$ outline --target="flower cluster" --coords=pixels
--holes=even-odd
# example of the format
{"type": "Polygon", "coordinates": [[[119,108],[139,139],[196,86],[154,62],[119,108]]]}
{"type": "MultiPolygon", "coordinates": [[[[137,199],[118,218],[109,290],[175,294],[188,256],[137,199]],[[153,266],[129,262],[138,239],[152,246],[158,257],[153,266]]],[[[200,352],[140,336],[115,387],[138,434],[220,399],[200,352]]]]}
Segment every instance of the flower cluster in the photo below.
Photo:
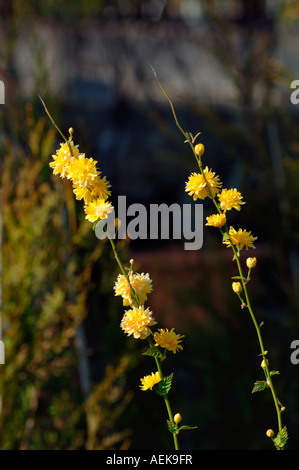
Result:
{"type": "MultiPolygon", "coordinates": [[[[204,199],[208,197],[212,199],[217,210],[217,213],[206,217],[206,225],[219,228],[223,236],[223,243],[228,247],[232,248],[236,256],[240,257],[240,250],[251,248],[255,248],[254,242],[257,238],[252,235],[250,231],[242,229],[237,230],[231,226],[228,230],[227,223],[227,212],[234,209],[240,212],[241,208],[244,203],[242,194],[235,188],[226,189],[222,187],[222,183],[219,178],[213,171],[206,166],[202,171],[202,165],[201,158],[205,150],[203,144],[197,144],[194,149],[200,169],[200,173],[192,173],[186,183],[185,191],[195,199],[204,199]],[[217,195],[218,201],[216,200],[217,195]]],[[[246,305],[240,296],[242,289],[242,285],[240,281],[232,283],[232,288],[235,293],[238,294],[242,303],[242,308],[246,305]]],[[[246,264],[249,270],[246,282],[248,282],[251,269],[256,266],[256,258],[247,258],[246,264]]]]}
{"type": "MultiPolygon", "coordinates": [[[[114,286],[115,296],[122,296],[124,306],[130,306],[130,309],[125,311],[120,325],[123,330],[128,336],[132,336],[136,339],[144,339],[153,336],[155,342],[154,347],[159,347],[174,353],[183,348],[181,344],[184,335],[176,334],[173,327],[170,331],[167,329],[158,329],[154,334],[151,328],[158,323],[153,318],[153,312],[143,304],[147,301],[147,295],[152,292],[152,281],[148,273],[134,273],[132,267],[133,261],[132,259],[130,269],[127,275],[123,274],[119,274],[114,286]]],[[[140,387],[143,392],[148,389],[152,390],[154,385],[163,380],[158,371],[142,378],[140,387]]]]}
{"type": "Polygon", "coordinates": [[[110,194],[110,185],[105,177],[100,177],[101,173],[97,168],[97,162],[92,158],[87,158],[84,153],[80,153],[78,145],[75,145],[72,140],[73,130],[69,129],[70,136],[68,141],[60,144],[60,148],[56,151],[56,154],[52,155],[53,160],[49,165],[53,170],[53,175],[58,175],[63,179],[65,178],[71,181],[73,186],[73,191],[77,200],[83,200],[84,204],[84,209],[87,220],[93,223],[106,217],[109,213],[113,211],[113,207],[108,200],[110,194]]]}
{"type": "MultiPolygon", "coordinates": [[[[54,174],[71,181],[74,194],[77,200],[83,200],[85,216],[87,220],[93,223],[105,218],[113,211],[113,207],[108,200],[110,193],[110,185],[105,177],[100,177],[101,173],[97,168],[97,163],[94,159],[86,157],[72,141],[73,131],[71,127],[69,140],[61,144],[55,155],[52,155],[53,161],[49,164],[54,174]]],[[[114,286],[115,296],[121,296],[123,300],[123,306],[130,307],[124,314],[120,324],[121,329],[128,335],[136,339],[145,339],[153,335],[155,342],[154,348],[158,346],[175,354],[178,350],[183,349],[181,345],[183,335],[176,334],[174,330],[160,329],[154,333],[151,328],[157,324],[150,309],[144,305],[147,300],[147,295],[152,292],[152,281],[148,273],[137,273],[132,270],[133,260],[131,260],[131,266],[127,274],[124,270],[119,275],[114,286]]],[[[152,389],[162,378],[158,371],[141,379],[141,390],[152,389]]],[[[219,186],[217,180],[211,172],[207,171],[207,175],[214,184],[213,191],[217,192],[219,186]]],[[[205,183],[197,197],[203,197],[205,183]]]]}
{"type": "MultiPolygon", "coordinates": [[[[186,183],[185,191],[195,199],[204,199],[207,197],[213,199],[218,210],[218,214],[212,214],[206,218],[207,222],[206,225],[218,228],[224,227],[227,222],[227,212],[233,209],[240,211],[241,207],[244,203],[242,194],[235,188],[227,189],[222,187],[222,183],[219,178],[211,169],[207,167],[199,173],[192,173],[186,183]],[[216,195],[219,201],[216,201],[216,195]]],[[[241,229],[236,230],[231,226],[228,232],[228,236],[222,241],[228,246],[235,246],[239,252],[242,248],[254,248],[254,242],[257,238],[252,235],[251,232],[241,229]]],[[[204,154],[204,147],[202,143],[195,146],[195,152],[199,159],[204,154]]]]}

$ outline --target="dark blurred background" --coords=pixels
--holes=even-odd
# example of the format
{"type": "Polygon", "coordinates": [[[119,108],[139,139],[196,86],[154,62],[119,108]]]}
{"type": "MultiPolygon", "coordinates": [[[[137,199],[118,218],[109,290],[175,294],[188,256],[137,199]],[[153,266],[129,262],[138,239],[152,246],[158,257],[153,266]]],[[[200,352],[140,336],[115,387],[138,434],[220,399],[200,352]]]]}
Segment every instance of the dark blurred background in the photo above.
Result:
{"type": "MultiPolygon", "coordinates": [[[[0,328],[7,355],[0,376],[0,449],[172,449],[172,439],[166,428],[166,412],[163,401],[155,393],[139,391],[140,378],[153,370],[154,361],[142,355],[145,344],[126,337],[118,326],[123,313],[122,301],[113,295],[113,284],[119,272],[108,244],[98,240],[84,216],[81,202],[75,201],[69,183],[53,176],[48,165],[61,140],[43,110],[38,94],[42,96],[58,125],[66,132],[71,125],[74,129],[74,139],[81,151],[97,160],[101,171],[112,184],[112,202],[116,203],[118,195],[127,195],[127,203],[192,203],[184,188],[190,172],[196,171],[195,161],[173,119],[170,108],[153,75],[149,62],[173,101],[181,126],[194,134],[198,133],[207,150],[202,161],[218,173],[225,187],[238,187],[247,203],[239,213],[230,214],[229,224],[249,230],[257,237],[256,250],[247,253],[258,258],[249,287],[252,302],[271,359],[271,368],[281,373],[273,378],[281,402],[286,406],[282,419],[290,434],[288,449],[299,448],[298,367],[290,362],[291,342],[298,338],[299,288],[298,218],[299,174],[298,107],[290,102],[292,80],[299,79],[299,7],[297,1],[237,0],[110,0],[72,1],[0,0],[0,79],[5,83],[5,105],[0,106],[1,132],[1,317],[0,328]]],[[[269,427],[277,431],[276,415],[270,392],[251,393],[255,381],[263,379],[256,334],[247,310],[241,310],[237,297],[232,293],[230,276],[237,275],[230,251],[222,245],[218,231],[205,226],[202,250],[185,252],[183,241],[120,241],[117,245],[123,261],[134,257],[137,271],[150,273],[154,287],[148,302],[160,327],[174,328],[185,336],[184,349],[165,363],[165,373],[174,371],[173,389],[169,392],[173,410],[182,414],[184,423],[199,428],[180,434],[181,449],[273,449],[273,443],[264,434],[269,427]]],[[[204,217],[210,214],[213,207],[205,200],[204,217]]]]}

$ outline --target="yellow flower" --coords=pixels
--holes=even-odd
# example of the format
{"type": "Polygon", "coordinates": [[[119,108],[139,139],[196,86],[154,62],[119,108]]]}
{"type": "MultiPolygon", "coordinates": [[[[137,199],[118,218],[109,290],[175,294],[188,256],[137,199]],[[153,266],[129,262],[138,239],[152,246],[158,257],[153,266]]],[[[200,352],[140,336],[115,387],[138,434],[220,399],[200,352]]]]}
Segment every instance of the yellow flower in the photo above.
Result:
{"type": "Polygon", "coordinates": [[[233,282],[232,284],[232,288],[234,292],[238,294],[242,292],[242,286],[240,282],[233,282]]]}
{"type": "Polygon", "coordinates": [[[161,381],[161,378],[159,373],[158,371],[154,373],[152,371],[151,375],[144,376],[144,377],[139,380],[141,380],[141,384],[140,387],[142,391],[148,390],[148,389],[152,390],[153,386],[161,381]]]}
{"type": "Polygon", "coordinates": [[[221,213],[223,214],[214,214],[206,218],[207,222],[206,225],[220,228],[221,227],[226,224],[226,217],[225,213],[221,213]]]}
{"type": "Polygon", "coordinates": [[[60,149],[56,151],[56,155],[52,155],[53,161],[48,164],[53,170],[53,175],[58,175],[62,178],[66,178],[68,171],[68,167],[72,157],[77,158],[79,154],[78,146],[75,146],[73,142],[69,140],[69,144],[65,142],[65,143],[60,144],[60,149]],[[69,147],[69,146],[71,147],[71,152],[69,147]]]}
{"type": "Polygon", "coordinates": [[[221,209],[225,211],[233,209],[240,211],[241,207],[241,204],[245,204],[246,203],[242,201],[242,196],[240,192],[235,189],[222,189],[221,193],[218,194],[221,209]]]}
{"type": "Polygon", "coordinates": [[[152,312],[151,312],[148,307],[145,311],[144,306],[139,306],[137,309],[134,305],[130,310],[126,311],[122,319],[120,326],[128,336],[132,335],[136,339],[144,339],[148,337],[152,333],[149,327],[155,325],[156,323],[152,316],[152,312]]]}
{"type": "MultiPolygon", "coordinates": [[[[135,292],[140,304],[144,304],[147,299],[147,294],[152,291],[152,282],[148,274],[140,273],[142,274],[129,272],[128,277],[131,285],[135,292]]],[[[114,287],[116,297],[117,296],[123,296],[123,305],[125,306],[132,305],[133,303],[132,295],[130,287],[124,275],[120,274],[118,277],[114,287]]]]}
{"type": "Polygon", "coordinates": [[[159,345],[160,346],[166,348],[166,349],[171,351],[175,354],[177,350],[182,349],[184,349],[182,347],[179,343],[181,342],[184,335],[177,334],[174,332],[174,328],[173,328],[169,331],[168,329],[162,330],[164,329],[159,329],[158,332],[154,332],[154,339],[156,342],[155,346],[159,345]]]}
{"type": "Polygon", "coordinates": [[[99,174],[99,172],[96,168],[97,162],[91,158],[86,158],[85,154],[81,154],[76,158],[72,158],[69,163],[68,167],[67,178],[72,180],[73,184],[83,187],[90,187],[99,174]]]}
{"type": "Polygon", "coordinates": [[[251,232],[247,232],[246,230],[239,229],[238,232],[232,227],[230,227],[229,231],[229,235],[230,239],[225,240],[224,243],[228,245],[229,248],[231,246],[230,241],[231,240],[233,244],[234,245],[241,249],[245,246],[247,251],[248,247],[255,248],[254,244],[253,243],[257,238],[252,235],[251,232]]]}
{"type": "Polygon", "coordinates": [[[101,178],[97,178],[88,186],[82,186],[77,183],[73,184],[73,190],[77,200],[83,199],[85,203],[89,203],[93,201],[93,198],[98,198],[106,200],[111,194],[108,188],[110,188],[110,184],[107,182],[105,177],[101,178]]]}
{"type": "Polygon", "coordinates": [[[86,219],[93,223],[97,221],[98,219],[102,219],[106,217],[109,213],[113,212],[114,209],[112,205],[108,202],[107,202],[103,199],[96,199],[96,200],[84,206],[84,210],[86,214],[86,219]]]}
{"type": "Polygon", "coordinates": [[[204,199],[207,197],[214,197],[219,191],[222,184],[219,179],[219,177],[207,167],[203,171],[205,177],[200,173],[192,173],[189,177],[188,181],[187,181],[185,190],[191,197],[192,195],[194,200],[199,199],[204,199]]]}
{"type": "Polygon", "coordinates": [[[247,257],[246,264],[249,269],[250,269],[254,268],[256,265],[257,261],[256,257],[249,257],[248,259],[247,257]]]}

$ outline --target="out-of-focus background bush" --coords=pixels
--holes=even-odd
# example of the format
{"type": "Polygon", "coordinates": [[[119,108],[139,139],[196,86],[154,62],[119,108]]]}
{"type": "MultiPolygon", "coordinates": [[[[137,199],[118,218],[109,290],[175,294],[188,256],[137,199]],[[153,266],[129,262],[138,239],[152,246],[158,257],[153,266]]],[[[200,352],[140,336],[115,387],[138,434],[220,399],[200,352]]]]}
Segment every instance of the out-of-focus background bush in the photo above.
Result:
{"type": "MultiPolygon", "coordinates": [[[[1,132],[1,224],[1,333],[5,346],[5,364],[0,366],[0,449],[168,449],[173,446],[167,429],[164,404],[155,393],[139,391],[140,377],[152,371],[152,359],[142,356],[143,344],[127,338],[118,327],[123,311],[120,299],[113,296],[113,287],[118,271],[108,244],[97,239],[83,215],[82,204],[75,201],[69,184],[52,175],[48,163],[61,142],[37,98],[40,93],[63,132],[73,126],[75,142],[85,154],[94,158],[112,186],[112,202],[116,203],[118,195],[127,195],[127,203],[193,203],[184,190],[188,175],[197,167],[172,118],[169,105],[158,86],[148,63],[152,64],[175,105],[182,128],[195,134],[200,131],[206,150],[204,161],[218,174],[226,187],[238,187],[247,202],[240,213],[230,214],[232,224],[252,231],[258,238],[253,255],[259,258],[249,288],[258,321],[263,321],[264,342],[271,353],[272,367],[282,373],[274,377],[278,394],[286,409],[283,417],[290,434],[288,449],[299,447],[298,367],[290,362],[291,342],[298,338],[299,282],[298,220],[299,174],[298,107],[290,102],[292,80],[299,79],[298,36],[299,7],[296,1],[230,0],[119,0],[0,1],[0,79],[5,83],[5,104],[0,106],[1,132]]],[[[218,231],[205,227],[203,249],[185,252],[183,241],[136,240],[117,243],[124,261],[134,257],[138,271],[150,273],[155,288],[148,300],[160,327],[174,328],[185,336],[184,350],[167,360],[167,370],[174,373],[174,387],[169,395],[175,412],[180,411],[185,423],[199,428],[181,435],[182,449],[273,449],[264,432],[270,427],[276,428],[276,416],[270,393],[250,394],[255,381],[262,378],[256,335],[247,311],[241,310],[236,296],[232,294],[230,276],[236,275],[229,250],[222,246],[218,231]]],[[[212,212],[210,204],[204,203],[204,217],[212,212]]]]}

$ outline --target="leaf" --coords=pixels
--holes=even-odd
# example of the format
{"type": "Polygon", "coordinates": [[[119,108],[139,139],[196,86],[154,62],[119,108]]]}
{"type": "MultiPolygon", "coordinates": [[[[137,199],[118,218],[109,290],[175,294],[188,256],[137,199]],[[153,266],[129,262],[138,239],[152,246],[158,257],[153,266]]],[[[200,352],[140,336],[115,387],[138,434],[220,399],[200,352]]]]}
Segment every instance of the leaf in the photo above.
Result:
{"type": "Polygon", "coordinates": [[[277,434],[276,438],[273,439],[273,442],[277,449],[280,449],[284,447],[288,439],[288,435],[287,428],[285,425],[284,428],[277,434]]]}
{"type": "Polygon", "coordinates": [[[199,428],[196,426],[192,426],[192,427],[190,426],[184,425],[178,428],[178,432],[182,430],[191,430],[199,428]]]}
{"type": "Polygon", "coordinates": [[[177,431],[177,424],[173,422],[172,422],[169,420],[167,420],[168,430],[173,434],[175,434],[177,431]]]}
{"type": "Polygon", "coordinates": [[[153,346],[151,346],[148,350],[142,353],[144,355],[145,355],[158,358],[164,358],[165,356],[157,347],[153,346]]]}
{"type": "Polygon", "coordinates": [[[223,236],[223,242],[229,239],[230,238],[228,233],[224,233],[223,236]]]}
{"type": "Polygon", "coordinates": [[[270,376],[277,375],[281,374],[280,373],[279,371],[270,371],[270,376]]]}
{"type": "Polygon", "coordinates": [[[185,425],[181,426],[178,428],[177,424],[172,422],[168,420],[167,419],[168,430],[173,434],[178,435],[181,430],[191,430],[199,428],[196,426],[190,427],[192,426],[185,425]]]}
{"type": "Polygon", "coordinates": [[[256,381],[254,384],[254,386],[252,390],[252,393],[259,392],[265,390],[268,386],[267,382],[265,381],[256,381]]]}
{"type": "Polygon", "coordinates": [[[164,396],[162,395],[167,395],[171,387],[173,375],[173,373],[172,372],[169,376],[163,377],[159,383],[157,385],[156,383],[155,389],[158,394],[164,396]]]}

